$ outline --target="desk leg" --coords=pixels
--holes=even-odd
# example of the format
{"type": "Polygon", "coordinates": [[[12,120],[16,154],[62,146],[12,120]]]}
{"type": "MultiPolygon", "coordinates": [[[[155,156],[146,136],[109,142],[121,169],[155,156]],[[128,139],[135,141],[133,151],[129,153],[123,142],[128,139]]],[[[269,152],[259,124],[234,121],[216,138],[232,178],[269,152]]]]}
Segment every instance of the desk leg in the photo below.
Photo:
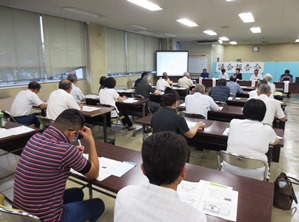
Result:
{"type": "Polygon", "coordinates": [[[93,197],[92,188],[92,184],[90,183],[88,183],[89,195],[89,199],[92,199],[93,197]]]}
{"type": "Polygon", "coordinates": [[[104,143],[107,143],[108,142],[107,135],[107,118],[106,120],[107,116],[105,113],[103,116],[103,125],[104,139],[104,143]]]}

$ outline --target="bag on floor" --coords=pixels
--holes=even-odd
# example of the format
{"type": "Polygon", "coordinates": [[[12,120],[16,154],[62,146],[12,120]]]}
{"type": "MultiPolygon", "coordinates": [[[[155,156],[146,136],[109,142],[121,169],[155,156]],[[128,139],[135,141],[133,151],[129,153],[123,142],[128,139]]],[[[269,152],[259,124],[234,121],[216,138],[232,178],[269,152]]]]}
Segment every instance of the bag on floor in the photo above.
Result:
{"type": "Polygon", "coordinates": [[[277,208],[285,210],[289,210],[291,208],[293,201],[295,201],[297,205],[298,202],[292,184],[294,184],[299,185],[299,181],[295,178],[289,177],[283,172],[281,172],[279,176],[276,179],[274,183],[274,193],[273,206],[277,208]],[[297,182],[292,182],[291,180],[295,181],[297,182]]]}

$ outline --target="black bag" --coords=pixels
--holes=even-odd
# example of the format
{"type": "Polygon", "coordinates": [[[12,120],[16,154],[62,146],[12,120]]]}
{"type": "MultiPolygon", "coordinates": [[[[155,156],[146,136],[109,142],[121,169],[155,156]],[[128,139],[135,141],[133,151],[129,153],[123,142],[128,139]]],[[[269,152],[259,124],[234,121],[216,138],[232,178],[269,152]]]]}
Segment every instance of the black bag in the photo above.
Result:
{"type": "Polygon", "coordinates": [[[274,183],[274,193],[273,206],[284,210],[288,210],[290,209],[294,199],[297,205],[298,202],[292,185],[293,184],[299,185],[299,182],[296,178],[289,177],[283,172],[281,172],[279,176],[276,179],[274,183]],[[291,180],[298,182],[298,183],[292,182],[291,180]]]}

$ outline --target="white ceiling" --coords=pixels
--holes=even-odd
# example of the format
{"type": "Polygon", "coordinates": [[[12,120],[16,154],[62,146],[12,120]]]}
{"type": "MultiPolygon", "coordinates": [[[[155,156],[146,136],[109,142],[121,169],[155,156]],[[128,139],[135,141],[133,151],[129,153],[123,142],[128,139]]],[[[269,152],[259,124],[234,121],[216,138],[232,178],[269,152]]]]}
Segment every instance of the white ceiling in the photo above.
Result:
{"type": "Polygon", "coordinates": [[[175,35],[177,40],[204,40],[213,39],[224,36],[241,44],[282,43],[293,43],[299,34],[299,0],[236,0],[232,2],[227,2],[223,0],[152,0],[164,9],[161,11],[152,12],[134,5],[126,0],[20,0],[0,0],[0,5],[66,18],[88,22],[102,24],[108,27],[124,30],[137,32],[142,30],[129,25],[135,25],[145,27],[156,37],[167,37],[165,34],[175,35]],[[73,7],[102,15],[105,17],[95,18],[77,14],[62,10],[63,7],[73,7]],[[255,18],[255,22],[246,24],[241,21],[238,15],[239,13],[251,11],[255,18]],[[200,25],[194,28],[186,27],[175,21],[180,18],[188,18],[200,25]],[[254,34],[248,29],[254,26],[260,26],[262,30],[262,34],[254,34]],[[207,29],[211,29],[219,34],[215,37],[211,37],[202,32],[207,29]]]}

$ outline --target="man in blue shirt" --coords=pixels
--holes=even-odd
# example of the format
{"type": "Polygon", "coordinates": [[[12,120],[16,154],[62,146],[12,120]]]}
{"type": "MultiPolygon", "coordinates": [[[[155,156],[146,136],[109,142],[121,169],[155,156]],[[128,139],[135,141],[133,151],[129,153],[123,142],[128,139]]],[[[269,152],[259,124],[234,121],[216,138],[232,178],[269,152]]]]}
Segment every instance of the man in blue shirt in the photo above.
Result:
{"type": "Polygon", "coordinates": [[[235,76],[231,76],[228,83],[227,84],[227,85],[230,89],[230,94],[232,94],[236,95],[238,93],[243,93],[243,91],[239,84],[235,82],[237,81],[236,80],[235,76]]]}
{"type": "Polygon", "coordinates": [[[280,82],[287,81],[293,82],[293,77],[290,73],[290,70],[285,70],[285,73],[281,75],[280,80],[280,82]]]}
{"type": "Polygon", "coordinates": [[[230,89],[227,85],[226,79],[219,79],[217,83],[217,86],[212,88],[211,89],[208,95],[212,97],[214,101],[221,102],[226,102],[226,101],[230,95],[230,89]]]}
{"type": "Polygon", "coordinates": [[[202,78],[209,78],[209,72],[208,74],[207,69],[203,69],[203,71],[200,76],[202,78]]]}

